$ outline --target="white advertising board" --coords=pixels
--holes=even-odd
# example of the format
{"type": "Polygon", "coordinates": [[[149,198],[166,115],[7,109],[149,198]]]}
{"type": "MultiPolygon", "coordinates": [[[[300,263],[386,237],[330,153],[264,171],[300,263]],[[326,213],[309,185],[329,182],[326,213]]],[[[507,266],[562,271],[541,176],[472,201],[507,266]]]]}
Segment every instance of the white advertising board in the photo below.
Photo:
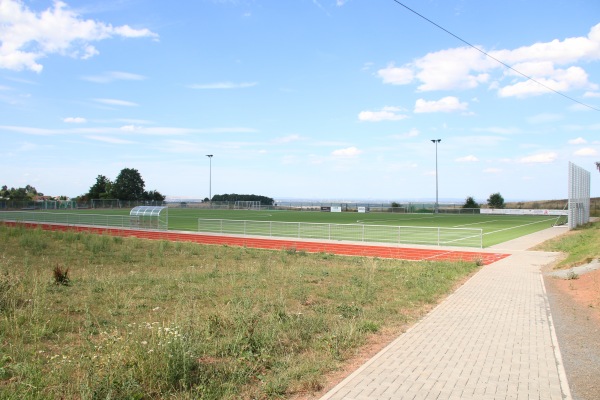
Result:
{"type": "Polygon", "coordinates": [[[342,207],[340,206],[332,206],[331,208],[331,212],[342,212],[342,207]]]}
{"type": "Polygon", "coordinates": [[[534,209],[483,209],[483,207],[480,211],[481,214],[491,214],[514,215],[543,215],[554,216],[567,215],[569,211],[565,210],[556,210],[534,209]]]}

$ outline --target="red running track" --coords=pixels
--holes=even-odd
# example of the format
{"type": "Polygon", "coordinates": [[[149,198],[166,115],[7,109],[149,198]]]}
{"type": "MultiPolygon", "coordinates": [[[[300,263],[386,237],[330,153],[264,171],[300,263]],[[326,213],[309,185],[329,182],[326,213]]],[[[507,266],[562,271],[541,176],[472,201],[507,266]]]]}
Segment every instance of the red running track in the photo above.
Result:
{"type": "Polygon", "coordinates": [[[303,241],[263,238],[207,235],[206,234],[140,230],[117,228],[81,226],[75,226],[52,224],[21,223],[5,222],[6,225],[16,226],[16,225],[34,228],[40,227],[45,230],[87,232],[117,236],[142,238],[146,239],[191,242],[212,245],[223,245],[264,249],[279,250],[292,249],[314,253],[329,253],[341,255],[386,258],[423,261],[428,260],[443,261],[475,261],[480,260],[485,266],[508,256],[508,254],[471,251],[397,247],[389,246],[303,241]]]}

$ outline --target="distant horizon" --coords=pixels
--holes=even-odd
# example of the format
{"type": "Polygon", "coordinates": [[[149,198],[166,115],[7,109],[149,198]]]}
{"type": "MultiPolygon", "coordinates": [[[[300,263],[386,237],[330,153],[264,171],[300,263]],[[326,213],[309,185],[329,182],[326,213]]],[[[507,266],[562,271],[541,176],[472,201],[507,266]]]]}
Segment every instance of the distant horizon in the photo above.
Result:
{"type": "MultiPolygon", "coordinates": [[[[386,199],[364,198],[346,198],[342,199],[320,198],[277,197],[266,195],[272,197],[276,202],[291,202],[336,203],[369,203],[376,204],[381,203],[385,204],[393,202],[404,203],[435,203],[435,198],[422,198],[386,199]]],[[[202,199],[191,197],[173,196],[166,196],[165,202],[189,202],[202,202],[202,199]]],[[[513,202],[558,201],[567,200],[567,195],[563,198],[545,199],[503,199],[507,202],[513,202]]],[[[440,198],[438,203],[456,204],[466,202],[466,198],[440,198]]],[[[487,197],[483,199],[474,198],[476,202],[483,204],[487,201],[487,197]]],[[[241,195],[246,193],[238,193],[241,195]]]]}

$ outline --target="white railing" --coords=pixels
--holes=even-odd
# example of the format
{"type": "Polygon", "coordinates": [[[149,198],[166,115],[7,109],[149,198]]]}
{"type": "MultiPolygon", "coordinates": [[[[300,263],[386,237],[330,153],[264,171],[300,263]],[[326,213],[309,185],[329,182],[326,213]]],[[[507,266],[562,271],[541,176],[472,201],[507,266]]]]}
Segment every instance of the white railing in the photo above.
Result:
{"type": "Polygon", "coordinates": [[[80,213],[70,213],[19,211],[0,211],[0,221],[43,223],[53,223],[69,225],[86,225],[106,227],[139,227],[139,222],[137,217],[96,214],[80,213]]]}
{"type": "Polygon", "coordinates": [[[483,229],[460,228],[400,226],[380,225],[342,224],[315,223],[237,220],[212,219],[198,219],[198,231],[209,233],[288,238],[312,239],[403,244],[413,244],[442,246],[483,247],[483,229]]]}

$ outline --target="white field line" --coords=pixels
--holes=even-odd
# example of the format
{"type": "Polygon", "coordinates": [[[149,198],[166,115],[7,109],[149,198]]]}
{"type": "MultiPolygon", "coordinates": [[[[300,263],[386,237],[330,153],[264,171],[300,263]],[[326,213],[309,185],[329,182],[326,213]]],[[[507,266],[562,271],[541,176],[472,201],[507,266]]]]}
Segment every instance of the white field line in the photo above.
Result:
{"type": "Polygon", "coordinates": [[[490,221],[485,221],[474,223],[465,224],[453,226],[454,228],[458,228],[463,227],[474,225],[485,224],[492,222],[504,221],[506,220],[488,220],[490,221]]]}
{"type": "MultiPolygon", "coordinates": [[[[373,222],[381,222],[385,223],[389,222],[396,223],[398,222],[398,219],[375,219],[371,220],[357,220],[356,222],[359,224],[369,224],[373,222]]],[[[412,218],[400,221],[403,222],[407,222],[426,219],[432,219],[441,218],[438,216],[433,217],[435,216],[428,217],[430,216],[423,216],[425,217],[412,218]]],[[[410,225],[405,225],[408,226],[410,225]]]]}
{"type": "Polygon", "coordinates": [[[486,235],[493,234],[501,232],[519,228],[526,226],[532,225],[540,223],[547,223],[548,221],[552,221],[556,219],[554,218],[551,219],[543,220],[517,226],[515,226],[498,230],[485,233],[483,234],[486,235]]]}

